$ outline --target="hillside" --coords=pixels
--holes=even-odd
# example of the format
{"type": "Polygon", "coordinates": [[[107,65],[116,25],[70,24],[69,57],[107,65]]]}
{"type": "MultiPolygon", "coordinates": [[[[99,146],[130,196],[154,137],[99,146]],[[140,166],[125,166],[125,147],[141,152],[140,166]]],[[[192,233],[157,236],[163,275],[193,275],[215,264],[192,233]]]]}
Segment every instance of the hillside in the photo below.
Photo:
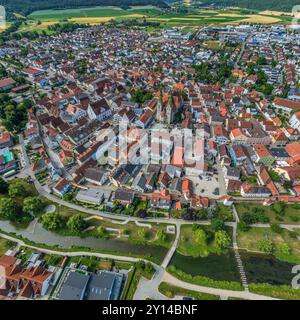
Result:
{"type": "Polygon", "coordinates": [[[48,0],[0,0],[0,4],[5,6],[7,10],[27,15],[34,11],[38,10],[51,9],[64,9],[85,7],[94,6],[101,6],[99,5],[108,6],[118,6],[124,8],[135,5],[141,6],[144,5],[155,5],[159,7],[167,7],[166,3],[162,0],[48,0]]]}
{"type": "Polygon", "coordinates": [[[225,6],[229,6],[245,8],[260,10],[272,10],[290,12],[292,11],[293,6],[298,5],[300,4],[300,0],[283,0],[285,1],[279,0],[205,0],[201,3],[205,6],[208,5],[225,6]]]}

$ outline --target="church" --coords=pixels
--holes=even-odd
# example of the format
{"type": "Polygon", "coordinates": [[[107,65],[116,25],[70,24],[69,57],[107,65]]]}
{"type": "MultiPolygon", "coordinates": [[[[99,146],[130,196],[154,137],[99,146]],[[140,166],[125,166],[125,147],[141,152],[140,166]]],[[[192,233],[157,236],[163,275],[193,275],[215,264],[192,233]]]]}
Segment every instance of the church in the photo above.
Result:
{"type": "Polygon", "coordinates": [[[184,103],[183,99],[179,91],[170,91],[166,93],[162,91],[161,90],[159,99],[157,104],[157,108],[156,121],[160,123],[163,123],[169,125],[173,123],[175,119],[176,114],[182,110],[184,103]]]}

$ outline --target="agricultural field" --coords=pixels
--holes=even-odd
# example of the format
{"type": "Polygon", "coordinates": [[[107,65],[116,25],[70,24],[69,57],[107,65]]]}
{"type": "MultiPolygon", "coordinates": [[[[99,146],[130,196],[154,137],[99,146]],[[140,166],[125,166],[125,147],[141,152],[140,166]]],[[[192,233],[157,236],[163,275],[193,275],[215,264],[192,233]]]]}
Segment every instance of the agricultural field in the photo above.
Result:
{"type": "Polygon", "coordinates": [[[71,21],[81,23],[87,23],[93,25],[104,23],[114,20],[118,21],[126,19],[142,19],[147,18],[148,21],[156,22],[160,23],[160,27],[173,27],[177,26],[188,27],[195,27],[205,25],[223,26],[229,24],[258,23],[262,24],[283,23],[289,23],[293,17],[288,15],[276,14],[273,12],[257,12],[254,14],[250,14],[243,9],[219,10],[208,10],[189,7],[188,12],[184,13],[167,11],[163,11],[159,8],[152,6],[138,6],[132,7],[126,10],[117,7],[101,6],[96,7],[59,10],[47,10],[35,11],[28,16],[27,24],[22,24],[21,31],[40,30],[46,30],[48,25],[64,21],[71,21]]]}

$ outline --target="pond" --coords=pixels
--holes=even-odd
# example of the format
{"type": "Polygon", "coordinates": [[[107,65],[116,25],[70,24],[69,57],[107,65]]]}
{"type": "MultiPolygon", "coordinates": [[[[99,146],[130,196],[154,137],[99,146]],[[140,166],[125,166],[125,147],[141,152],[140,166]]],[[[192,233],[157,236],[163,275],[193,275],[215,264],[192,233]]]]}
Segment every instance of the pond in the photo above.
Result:
{"type": "Polygon", "coordinates": [[[245,251],[240,251],[240,253],[244,266],[247,277],[249,283],[268,283],[272,285],[290,285],[292,280],[294,276],[291,272],[294,265],[290,263],[278,260],[274,257],[270,255],[259,254],[253,253],[249,253],[245,251]]]}
{"type": "Polygon", "coordinates": [[[129,253],[138,256],[150,255],[158,258],[161,262],[169,249],[160,246],[152,245],[138,245],[125,241],[113,239],[107,240],[90,237],[82,238],[74,236],[62,236],[44,229],[40,223],[33,222],[25,229],[18,228],[9,222],[7,221],[0,221],[0,230],[11,233],[14,233],[36,243],[42,243],[49,246],[58,246],[64,248],[69,248],[72,246],[83,247],[101,251],[115,251],[125,255],[129,253]]]}
{"type": "Polygon", "coordinates": [[[190,256],[185,256],[180,254],[176,252],[173,257],[170,264],[175,266],[177,269],[182,271],[193,276],[200,275],[205,276],[211,279],[218,281],[240,281],[240,276],[236,264],[234,253],[231,249],[225,254],[218,255],[216,254],[211,254],[206,257],[199,257],[195,258],[190,256]]]}

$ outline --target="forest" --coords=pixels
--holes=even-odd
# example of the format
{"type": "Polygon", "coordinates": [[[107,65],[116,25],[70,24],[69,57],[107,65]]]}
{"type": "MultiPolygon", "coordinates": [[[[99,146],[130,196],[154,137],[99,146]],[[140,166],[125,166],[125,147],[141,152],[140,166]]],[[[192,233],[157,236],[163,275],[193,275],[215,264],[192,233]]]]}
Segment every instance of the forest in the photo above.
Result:
{"type": "Polygon", "coordinates": [[[220,6],[229,7],[227,6],[234,7],[247,8],[257,10],[269,10],[280,11],[291,12],[293,7],[300,4],[299,0],[283,0],[285,1],[279,0],[216,0],[204,0],[202,3],[203,6],[212,5],[216,5],[220,6]]]}
{"type": "Polygon", "coordinates": [[[0,0],[0,5],[4,5],[7,10],[27,15],[34,11],[38,10],[55,9],[67,9],[84,7],[97,6],[117,6],[125,9],[131,6],[138,5],[138,6],[149,5],[153,5],[164,8],[169,6],[162,0],[52,0],[48,1],[44,0],[0,0]]]}

